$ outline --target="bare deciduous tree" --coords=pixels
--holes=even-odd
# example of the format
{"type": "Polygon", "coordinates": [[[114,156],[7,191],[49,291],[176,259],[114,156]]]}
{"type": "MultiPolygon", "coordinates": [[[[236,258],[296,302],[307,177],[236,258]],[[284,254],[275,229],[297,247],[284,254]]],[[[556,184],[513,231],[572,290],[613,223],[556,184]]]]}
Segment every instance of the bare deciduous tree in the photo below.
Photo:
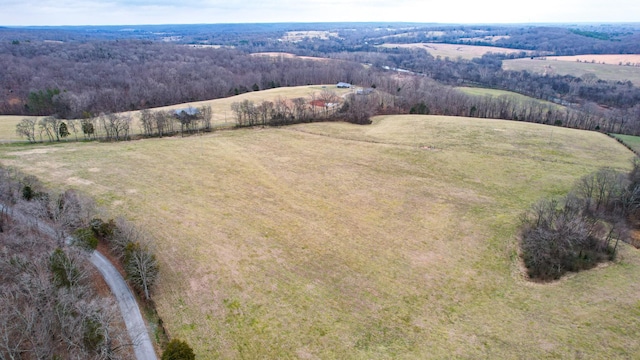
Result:
{"type": "Polygon", "coordinates": [[[153,114],[150,110],[146,109],[140,112],[140,124],[142,131],[145,136],[152,136],[154,133],[153,118],[153,114]]]}
{"type": "Polygon", "coordinates": [[[16,125],[16,133],[18,136],[22,136],[26,137],[29,142],[34,143],[36,142],[35,129],[37,122],[36,118],[23,118],[20,123],[16,125]]]}
{"type": "Polygon", "coordinates": [[[211,131],[211,123],[213,114],[211,106],[204,106],[203,104],[203,106],[199,108],[200,113],[202,118],[203,128],[204,131],[211,131]]]}
{"type": "Polygon", "coordinates": [[[55,116],[49,116],[39,120],[38,124],[40,129],[40,134],[44,133],[51,142],[60,140],[60,136],[59,131],[62,120],[59,119],[55,116]]]}
{"type": "Polygon", "coordinates": [[[155,283],[159,274],[159,267],[155,256],[150,250],[148,244],[136,242],[128,244],[125,250],[125,269],[128,278],[131,282],[133,286],[143,293],[146,300],[150,300],[151,296],[151,288],[155,283]]]}

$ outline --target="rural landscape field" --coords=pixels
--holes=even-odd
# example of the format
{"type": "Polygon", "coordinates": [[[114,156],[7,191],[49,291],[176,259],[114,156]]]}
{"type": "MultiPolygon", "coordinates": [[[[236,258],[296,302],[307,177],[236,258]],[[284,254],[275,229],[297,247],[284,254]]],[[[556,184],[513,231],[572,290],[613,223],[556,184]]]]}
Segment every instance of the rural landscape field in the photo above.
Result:
{"type": "Polygon", "coordinates": [[[449,58],[453,60],[460,58],[461,59],[470,60],[474,58],[479,58],[488,53],[501,54],[509,54],[522,52],[521,50],[515,49],[504,48],[493,46],[480,46],[456,44],[434,43],[416,43],[408,44],[386,43],[380,46],[386,48],[422,49],[425,50],[434,57],[449,58]]]}
{"type": "Polygon", "coordinates": [[[550,58],[536,59],[520,59],[508,60],[503,63],[506,70],[527,70],[550,75],[556,74],[561,75],[571,75],[576,77],[595,76],[600,79],[615,81],[630,81],[634,84],[640,84],[640,67],[636,66],[630,66],[607,63],[591,62],[582,62],[562,60],[550,58]]]}
{"type": "Polygon", "coordinates": [[[281,128],[236,130],[186,138],[153,139],[123,143],[83,143],[28,147],[2,147],[2,163],[36,175],[53,187],[74,187],[95,197],[109,215],[121,214],[150,230],[154,237],[162,274],[156,297],[157,307],[171,335],[188,340],[198,354],[207,358],[254,358],[541,357],[628,357],[640,350],[636,341],[638,304],[640,253],[625,244],[618,262],[550,284],[531,284],[523,271],[517,248],[518,216],[540,196],[564,194],[579,177],[604,166],[628,170],[632,154],[620,144],[602,134],[505,121],[433,116],[380,116],[369,127],[330,122],[281,128]]]}
{"type": "Polygon", "coordinates": [[[640,250],[632,245],[640,243],[640,66],[640,25],[635,23],[505,24],[372,23],[364,22],[85,26],[0,26],[0,253],[0,358],[181,359],[632,359],[640,352],[640,250]],[[100,267],[81,286],[98,289],[104,309],[93,300],[72,300],[79,307],[92,301],[91,318],[64,306],[76,289],[73,275],[92,266],[88,259],[99,253],[126,279],[146,323],[148,353],[141,356],[139,334],[127,329],[125,310],[114,320],[105,316],[120,301],[100,267]],[[528,217],[546,211],[562,220],[550,221],[549,248],[538,247],[540,256],[573,258],[575,266],[554,277],[536,277],[527,247],[528,217]],[[44,251],[34,272],[25,264],[37,247],[44,251]],[[64,211],[86,214],[86,219],[65,222],[64,211]],[[596,244],[606,257],[596,257],[589,245],[596,244]],[[25,315],[42,308],[43,320],[25,315]]]}

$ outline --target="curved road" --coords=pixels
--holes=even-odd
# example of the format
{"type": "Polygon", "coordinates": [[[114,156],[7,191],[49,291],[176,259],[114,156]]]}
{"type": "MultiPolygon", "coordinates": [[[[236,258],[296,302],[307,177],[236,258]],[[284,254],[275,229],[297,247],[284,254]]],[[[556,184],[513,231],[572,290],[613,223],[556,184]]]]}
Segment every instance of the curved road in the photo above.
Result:
{"type": "MultiPolygon", "coordinates": [[[[133,344],[135,355],[137,360],[158,360],[137,303],[130,289],[120,274],[110,261],[97,251],[93,251],[89,259],[92,264],[96,267],[101,274],[115,296],[127,329],[129,335],[133,344]]],[[[41,221],[37,221],[35,224],[40,232],[44,233],[54,238],[56,237],[56,232],[51,226],[41,221]]],[[[29,223],[27,216],[15,210],[10,215],[24,222],[29,223]]],[[[73,239],[67,236],[66,243],[71,243],[73,239]]],[[[4,209],[4,205],[0,203],[0,210],[4,209]]]]}
{"type": "Polygon", "coordinates": [[[131,291],[120,274],[110,261],[97,251],[93,251],[90,257],[90,261],[100,272],[116,298],[128,332],[132,340],[135,353],[137,360],[157,360],[155,352],[137,303],[131,291]]]}

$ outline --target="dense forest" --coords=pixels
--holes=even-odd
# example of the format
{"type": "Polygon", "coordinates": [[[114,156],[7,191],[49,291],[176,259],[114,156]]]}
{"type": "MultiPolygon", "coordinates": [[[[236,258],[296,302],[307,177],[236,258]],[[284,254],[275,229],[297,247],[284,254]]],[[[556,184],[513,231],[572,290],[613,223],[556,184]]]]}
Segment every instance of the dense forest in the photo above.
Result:
{"type": "Polygon", "coordinates": [[[510,47],[545,54],[611,53],[640,53],[640,27],[631,25],[564,27],[516,26],[467,26],[415,24],[338,23],[334,24],[243,24],[106,27],[0,28],[0,103],[0,114],[51,116],[67,119],[90,119],[102,114],[217,98],[282,86],[334,83],[344,81],[384,92],[386,100],[371,112],[424,113],[488,117],[541,122],[558,125],[635,134],[640,133],[640,88],[629,82],[614,82],[592,78],[537,74],[525,71],[506,71],[502,69],[502,59],[529,56],[524,52],[508,55],[490,54],[471,60],[434,57],[422,50],[380,48],[375,45],[391,37],[397,42],[433,41],[510,47]],[[479,99],[454,91],[456,86],[474,86],[513,91],[535,98],[562,105],[562,111],[553,106],[510,104],[505,99],[479,99]],[[323,58],[317,59],[255,56],[256,52],[276,51],[323,58]],[[297,32],[304,35],[293,40],[286,37],[297,32]]]}
{"type": "Polygon", "coordinates": [[[7,114],[58,115],[65,118],[82,117],[84,112],[92,113],[124,111],[235,95],[256,88],[260,89],[309,84],[332,83],[342,80],[358,82],[362,66],[356,63],[342,63],[338,66],[324,62],[287,59],[277,62],[265,57],[254,56],[232,49],[191,48],[181,45],[137,41],[101,42],[57,44],[33,42],[15,45],[4,43],[0,52],[0,66],[10,70],[0,74],[0,81],[3,85],[3,98],[0,102],[0,112],[7,114]]]}

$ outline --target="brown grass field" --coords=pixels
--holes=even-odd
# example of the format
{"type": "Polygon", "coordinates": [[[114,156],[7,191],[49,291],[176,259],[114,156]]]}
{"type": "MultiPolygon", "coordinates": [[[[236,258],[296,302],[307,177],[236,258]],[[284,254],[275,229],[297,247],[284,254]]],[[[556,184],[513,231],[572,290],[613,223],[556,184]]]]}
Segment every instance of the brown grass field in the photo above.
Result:
{"type": "Polygon", "coordinates": [[[585,55],[565,56],[547,56],[546,60],[555,60],[575,62],[598,63],[627,66],[640,66],[640,54],[589,54],[585,55]]]}
{"type": "Polygon", "coordinates": [[[0,144],[7,143],[7,142],[25,140],[20,138],[16,133],[16,125],[26,116],[0,115],[0,144]]]}
{"type": "Polygon", "coordinates": [[[157,307],[171,336],[188,340],[200,358],[289,359],[594,358],[635,358],[640,351],[640,252],[623,244],[617,261],[546,285],[526,281],[517,252],[518,215],[540,197],[565,194],[577,178],[606,165],[628,171],[632,153],[604,134],[527,123],[448,117],[444,116],[377,116],[372,126],[361,126],[342,123],[317,123],[275,128],[221,131],[201,136],[154,139],[117,143],[72,143],[27,146],[13,144],[0,146],[0,162],[37,176],[56,189],[72,186],[95,197],[108,216],[124,215],[152,233],[161,267],[161,280],[154,293],[157,307]]]}
{"type": "Polygon", "coordinates": [[[506,53],[506,54],[522,52],[524,50],[517,50],[513,49],[487,46],[479,46],[455,44],[433,43],[424,43],[402,44],[387,43],[379,46],[381,47],[392,48],[398,48],[421,49],[425,50],[435,57],[439,56],[443,58],[449,57],[450,59],[454,60],[458,58],[470,60],[474,58],[481,57],[485,54],[490,52],[495,53],[506,53]]]}
{"type": "Polygon", "coordinates": [[[640,67],[593,63],[570,61],[552,60],[532,59],[527,58],[523,59],[503,60],[503,69],[508,70],[522,71],[525,70],[545,74],[572,75],[572,76],[581,77],[586,74],[595,74],[599,79],[614,81],[630,81],[637,86],[640,82],[640,67]]]}
{"type": "MultiPolygon", "coordinates": [[[[273,101],[279,97],[290,99],[301,97],[308,98],[310,101],[313,94],[318,94],[326,89],[333,91],[339,95],[347,94],[351,89],[339,89],[334,85],[321,85],[290,87],[284,87],[254,92],[250,92],[236,96],[225,98],[188,103],[151,109],[152,111],[161,110],[168,110],[184,108],[190,106],[196,107],[205,106],[211,106],[213,114],[212,123],[213,126],[219,128],[231,127],[235,125],[235,121],[231,107],[231,103],[249,100],[258,103],[262,101],[273,101]]],[[[26,141],[26,139],[18,137],[15,132],[16,126],[21,120],[28,116],[14,116],[0,115],[0,144],[15,141],[26,141]]],[[[132,115],[131,135],[142,134],[139,118],[140,111],[133,111],[126,113],[132,115]]]]}

